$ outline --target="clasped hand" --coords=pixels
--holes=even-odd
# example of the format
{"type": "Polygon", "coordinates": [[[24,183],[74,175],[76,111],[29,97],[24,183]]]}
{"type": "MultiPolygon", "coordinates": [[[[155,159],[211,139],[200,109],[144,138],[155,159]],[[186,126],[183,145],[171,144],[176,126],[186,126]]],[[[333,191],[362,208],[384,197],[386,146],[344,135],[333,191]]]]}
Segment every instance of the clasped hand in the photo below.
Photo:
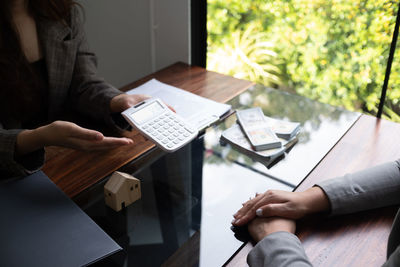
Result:
{"type": "Polygon", "coordinates": [[[275,232],[282,231],[293,233],[295,232],[295,220],[304,217],[305,215],[322,211],[329,209],[329,200],[321,188],[317,187],[313,187],[303,192],[289,192],[278,190],[269,190],[262,194],[258,194],[252,199],[244,203],[242,208],[237,211],[234,215],[234,219],[231,223],[235,226],[242,226],[248,224],[249,233],[256,242],[268,235],[275,232]]]}

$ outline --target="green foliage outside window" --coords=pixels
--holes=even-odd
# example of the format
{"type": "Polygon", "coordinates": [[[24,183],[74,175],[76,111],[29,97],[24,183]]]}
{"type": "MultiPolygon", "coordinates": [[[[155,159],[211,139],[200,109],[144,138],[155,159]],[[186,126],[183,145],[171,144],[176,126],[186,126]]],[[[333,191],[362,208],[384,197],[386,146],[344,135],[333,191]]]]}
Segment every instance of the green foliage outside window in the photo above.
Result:
{"type": "MultiPolygon", "coordinates": [[[[370,0],[208,0],[208,45],[207,68],[281,89],[294,92],[322,102],[372,114],[376,114],[382,87],[398,6],[397,1],[370,0]]],[[[398,61],[399,46],[394,59],[384,112],[385,117],[395,121],[400,121],[400,65],[398,61]]]]}

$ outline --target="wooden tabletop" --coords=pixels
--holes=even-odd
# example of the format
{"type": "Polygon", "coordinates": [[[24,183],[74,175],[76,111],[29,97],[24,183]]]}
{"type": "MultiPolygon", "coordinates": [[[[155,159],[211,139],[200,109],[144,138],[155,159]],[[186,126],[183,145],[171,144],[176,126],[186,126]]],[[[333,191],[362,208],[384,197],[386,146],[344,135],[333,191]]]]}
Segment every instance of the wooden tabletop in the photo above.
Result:
{"type": "MultiPolygon", "coordinates": [[[[308,257],[314,266],[381,266],[386,260],[386,250],[388,238],[397,207],[389,207],[349,215],[330,218],[313,217],[298,222],[297,234],[302,242],[308,257]]],[[[359,119],[298,187],[294,191],[303,191],[312,186],[317,182],[367,168],[382,163],[400,158],[400,144],[395,141],[400,135],[400,124],[378,119],[367,115],[362,115],[359,119]]],[[[248,242],[232,259],[227,266],[246,266],[246,258],[253,245],[248,242]]]]}
{"type": "MultiPolygon", "coordinates": [[[[136,159],[154,147],[153,143],[144,139],[137,131],[133,131],[123,134],[134,140],[135,144],[103,152],[83,152],[65,148],[53,147],[46,148],[46,161],[43,170],[69,197],[73,197],[100,181],[108,175],[136,159]]],[[[209,71],[199,67],[192,66],[182,63],[177,63],[173,65],[121,88],[121,90],[125,91],[138,86],[153,78],[168,84],[191,92],[204,97],[223,103],[228,101],[253,85],[252,82],[241,80],[228,76],[209,71]]]]}

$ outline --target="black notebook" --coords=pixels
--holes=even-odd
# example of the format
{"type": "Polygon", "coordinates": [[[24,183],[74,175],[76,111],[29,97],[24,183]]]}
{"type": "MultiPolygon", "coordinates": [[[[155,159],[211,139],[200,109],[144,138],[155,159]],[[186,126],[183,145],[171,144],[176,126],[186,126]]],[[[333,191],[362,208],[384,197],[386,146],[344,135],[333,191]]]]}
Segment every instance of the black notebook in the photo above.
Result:
{"type": "Polygon", "coordinates": [[[25,178],[6,182],[0,185],[0,266],[38,266],[42,267],[49,266],[69,266],[83,266],[88,265],[115,253],[121,250],[121,248],[42,172],[38,172],[25,178]]]}

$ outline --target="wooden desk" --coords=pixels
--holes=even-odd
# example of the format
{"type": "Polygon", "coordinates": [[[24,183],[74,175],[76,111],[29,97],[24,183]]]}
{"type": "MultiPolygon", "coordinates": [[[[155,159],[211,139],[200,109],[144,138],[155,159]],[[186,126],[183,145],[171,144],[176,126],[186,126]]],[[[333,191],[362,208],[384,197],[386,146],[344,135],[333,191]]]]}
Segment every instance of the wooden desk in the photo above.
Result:
{"type": "MultiPolygon", "coordinates": [[[[380,266],[385,262],[387,241],[393,219],[398,207],[384,208],[355,214],[326,219],[318,218],[310,218],[298,223],[297,233],[304,246],[307,255],[314,266],[380,266]]],[[[362,115],[359,119],[298,187],[294,191],[303,191],[312,186],[319,181],[342,175],[382,163],[400,158],[400,145],[396,140],[400,134],[400,124],[378,119],[367,115],[362,115]]],[[[253,245],[248,242],[232,259],[227,266],[246,266],[246,258],[253,245]]]]}
{"type": "MultiPolygon", "coordinates": [[[[138,132],[134,131],[126,134],[126,135],[134,140],[135,144],[112,150],[103,152],[94,152],[88,153],[65,148],[58,148],[51,147],[46,149],[46,161],[43,170],[68,196],[72,198],[91,186],[95,184],[116,170],[129,163],[150,150],[155,147],[153,143],[144,139],[138,132]]],[[[222,103],[226,102],[252,86],[252,82],[237,79],[224,75],[209,71],[199,67],[192,66],[182,63],[177,63],[173,65],[121,88],[125,91],[138,86],[153,78],[168,84],[191,92],[196,94],[222,103]]]]}

